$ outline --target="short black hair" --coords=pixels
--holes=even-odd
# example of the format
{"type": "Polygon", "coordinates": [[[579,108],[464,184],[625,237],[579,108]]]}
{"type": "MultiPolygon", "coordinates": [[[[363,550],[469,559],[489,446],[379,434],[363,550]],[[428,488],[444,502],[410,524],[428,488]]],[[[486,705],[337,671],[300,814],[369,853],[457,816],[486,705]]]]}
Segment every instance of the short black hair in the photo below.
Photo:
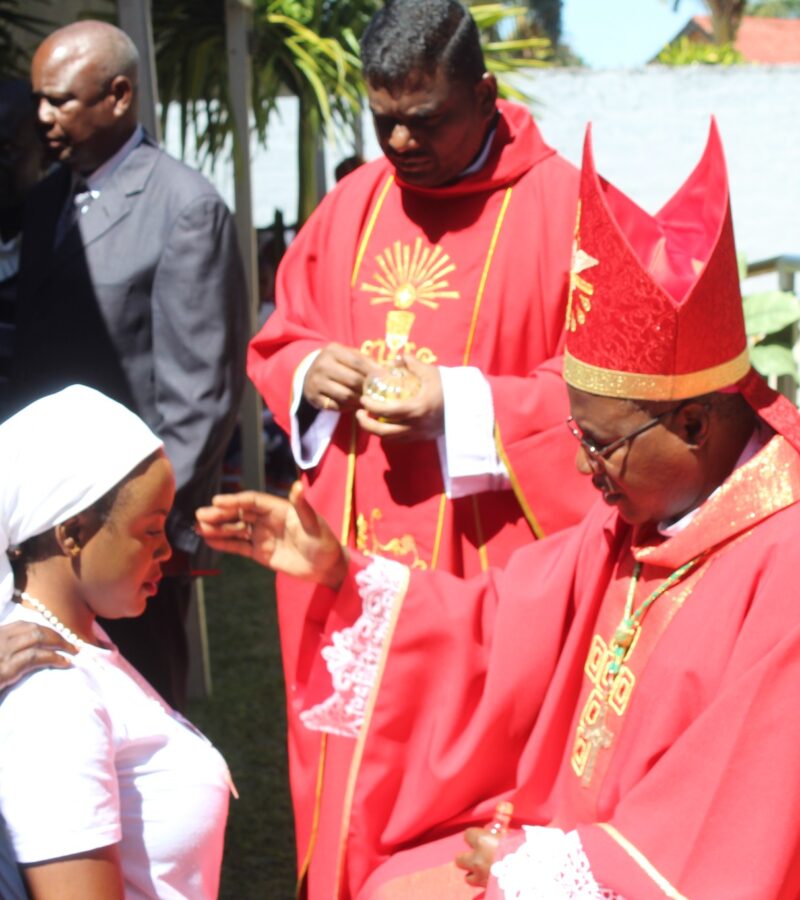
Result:
{"type": "Polygon", "coordinates": [[[465,6],[457,0],[387,0],[384,7],[374,15],[361,40],[361,54],[364,77],[369,84],[385,88],[403,87],[415,74],[431,75],[440,68],[449,80],[473,85],[479,82],[486,70],[477,26],[465,6]]]}

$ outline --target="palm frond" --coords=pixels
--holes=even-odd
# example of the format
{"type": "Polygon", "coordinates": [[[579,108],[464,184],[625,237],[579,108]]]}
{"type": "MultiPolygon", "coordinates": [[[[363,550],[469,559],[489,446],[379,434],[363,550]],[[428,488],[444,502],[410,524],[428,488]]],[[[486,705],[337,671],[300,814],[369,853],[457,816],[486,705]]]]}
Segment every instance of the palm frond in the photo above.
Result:
{"type": "Polygon", "coordinates": [[[14,39],[14,32],[21,33],[41,39],[55,26],[46,16],[36,14],[35,8],[44,6],[41,0],[23,0],[10,0],[0,0],[0,78],[21,77],[29,77],[29,59],[25,52],[14,39]]]}

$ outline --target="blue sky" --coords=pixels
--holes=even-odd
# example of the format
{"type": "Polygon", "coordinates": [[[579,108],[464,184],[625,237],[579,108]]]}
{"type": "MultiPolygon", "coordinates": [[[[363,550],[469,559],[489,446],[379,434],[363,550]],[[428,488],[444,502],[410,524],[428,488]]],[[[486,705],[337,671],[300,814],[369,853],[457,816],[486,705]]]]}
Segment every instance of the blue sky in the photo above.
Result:
{"type": "Polygon", "coordinates": [[[678,13],[672,13],[673,0],[564,0],[562,11],[562,24],[563,38],[588,65],[594,68],[622,68],[643,65],[657,53],[659,49],[673,37],[693,15],[707,12],[701,0],[681,0],[678,13]]]}

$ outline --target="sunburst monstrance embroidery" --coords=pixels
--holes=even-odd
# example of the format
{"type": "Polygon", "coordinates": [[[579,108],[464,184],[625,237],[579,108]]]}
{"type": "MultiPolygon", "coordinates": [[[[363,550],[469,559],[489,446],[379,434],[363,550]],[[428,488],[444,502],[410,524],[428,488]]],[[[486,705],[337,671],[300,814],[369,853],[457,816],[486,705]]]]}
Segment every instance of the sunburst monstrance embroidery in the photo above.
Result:
{"type": "Polygon", "coordinates": [[[418,302],[431,309],[438,309],[440,299],[459,299],[459,291],[449,289],[450,284],[447,278],[456,268],[448,254],[438,245],[432,247],[423,247],[422,239],[418,237],[412,248],[397,241],[376,257],[379,270],[375,272],[372,279],[374,283],[363,282],[360,290],[375,295],[370,304],[392,303],[397,309],[408,309],[418,302]]]}
{"type": "Polygon", "coordinates": [[[585,323],[586,315],[591,309],[591,298],[594,292],[594,286],[579,274],[599,264],[599,260],[595,259],[579,247],[579,236],[581,216],[581,204],[579,200],[572,252],[572,262],[570,274],[569,292],[565,326],[568,330],[575,332],[578,326],[585,323]]]}

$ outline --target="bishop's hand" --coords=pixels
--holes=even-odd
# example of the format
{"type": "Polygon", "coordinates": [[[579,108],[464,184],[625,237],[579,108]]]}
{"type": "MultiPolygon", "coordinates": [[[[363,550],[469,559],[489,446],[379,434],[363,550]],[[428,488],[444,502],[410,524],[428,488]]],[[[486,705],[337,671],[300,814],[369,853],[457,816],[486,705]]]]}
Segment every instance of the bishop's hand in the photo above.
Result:
{"type": "Polygon", "coordinates": [[[344,579],[348,563],[346,553],[327,523],[306,500],[301,483],[295,482],[287,499],[254,491],[217,495],[212,500],[212,505],[196,510],[197,531],[212,548],[250,558],[264,566],[302,579],[316,582],[337,590],[344,579]]]}
{"type": "Polygon", "coordinates": [[[501,836],[492,832],[489,828],[474,827],[467,829],[464,836],[471,849],[457,856],[455,860],[456,867],[466,870],[465,880],[471,885],[484,887],[488,884],[491,867],[496,855],[501,836]]]}

